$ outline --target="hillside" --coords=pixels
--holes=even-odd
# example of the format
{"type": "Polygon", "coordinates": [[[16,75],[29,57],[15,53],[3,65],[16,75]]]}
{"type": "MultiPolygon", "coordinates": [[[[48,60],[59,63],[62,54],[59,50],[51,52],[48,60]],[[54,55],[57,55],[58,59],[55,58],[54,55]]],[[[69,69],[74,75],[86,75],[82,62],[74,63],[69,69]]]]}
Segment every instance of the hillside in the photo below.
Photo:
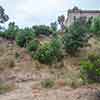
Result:
{"type": "MultiPolygon", "coordinates": [[[[80,56],[75,57],[65,56],[63,60],[59,62],[52,65],[48,65],[42,64],[39,62],[35,60],[33,60],[25,48],[21,48],[16,45],[15,41],[11,41],[1,38],[0,39],[0,79],[2,83],[8,85],[12,87],[12,89],[5,93],[0,95],[1,100],[38,100],[36,99],[43,100],[49,100],[49,98],[53,100],[95,100],[99,100],[100,98],[100,91],[98,90],[100,87],[100,85],[98,84],[88,84],[84,85],[82,80],[80,78],[80,73],[79,69],[80,69],[79,61],[85,57],[86,57],[87,53],[91,51],[92,52],[96,50],[99,44],[100,43],[96,40],[92,38],[89,42],[92,45],[88,47],[82,49],[79,55],[80,56]],[[48,79],[54,81],[54,84],[52,88],[48,89],[44,88],[41,84],[41,81],[44,81],[48,79]],[[96,98],[98,99],[93,99],[96,98]]],[[[2,88],[1,86],[3,85],[1,85],[0,88],[2,88]]]]}

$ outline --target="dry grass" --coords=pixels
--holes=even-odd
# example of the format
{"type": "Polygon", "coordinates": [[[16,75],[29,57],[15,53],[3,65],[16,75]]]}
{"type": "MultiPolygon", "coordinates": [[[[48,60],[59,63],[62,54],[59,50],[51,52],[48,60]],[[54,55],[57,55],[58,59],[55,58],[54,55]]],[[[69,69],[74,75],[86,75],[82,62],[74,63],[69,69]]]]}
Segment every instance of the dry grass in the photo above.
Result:
{"type": "Polygon", "coordinates": [[[6,84],[2,83],[4,84],[0,84],[0,94],[4,94],[4,93],[12,91],[14,88],[15,90],[15,85],[13,84],[6,84]]]}
{"type": "Polygon", "coordinates": [[[1,45],[0,43],[0,69],[11,68],[13,68],[15,65],[15,60],[14,56],[15,52],[14,48],[17,48],[12,44],[13,45],[9,45],[5,42],[4,41],[1,45]]]}
{"type": "Polygon", "coordinates": [[[6,68],[12,68],[16,65],[15,64],[13,57],[8,56],[6,57],[1,57],[0,60],[0,69],[2,70],[6,68]]]}

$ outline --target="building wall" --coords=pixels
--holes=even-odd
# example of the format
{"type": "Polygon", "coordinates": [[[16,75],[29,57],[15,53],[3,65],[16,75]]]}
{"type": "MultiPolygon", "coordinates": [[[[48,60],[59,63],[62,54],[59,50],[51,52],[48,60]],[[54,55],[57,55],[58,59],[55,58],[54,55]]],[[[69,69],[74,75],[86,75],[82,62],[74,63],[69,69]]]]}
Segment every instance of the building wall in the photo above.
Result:
{"type": "Polygon", "coordinates": [[[68,14],[67,18],[65,22],[65,26],[69,26],[70,24],[74,22],[74,18],[85,17],[88,19],[88,18],[93,17],[100,16],[100,13],[98,11],[97,13],[95,12],[93,13],[92,11],[90,12],[86,13],[88,12],[85,13],[81,12],[82,13],[78,12],[72,12],[68,13],[68,14]]]}

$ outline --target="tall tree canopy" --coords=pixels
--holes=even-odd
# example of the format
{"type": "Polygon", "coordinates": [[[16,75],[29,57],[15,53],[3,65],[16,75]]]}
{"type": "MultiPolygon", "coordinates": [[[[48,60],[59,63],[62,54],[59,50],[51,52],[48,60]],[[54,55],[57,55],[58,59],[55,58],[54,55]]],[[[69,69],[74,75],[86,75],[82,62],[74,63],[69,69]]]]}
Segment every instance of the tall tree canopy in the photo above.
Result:
{"type": "Polygon", "coordinates": [[[5,14],[5,11],[1,5],[0,8],[0,23],[3,23],[9,20],[9,18],[7,14],[5,14]]]}
{"type": "Polygon", "coordinates": [[[58,23],[60,24],[62,32],[64,30],[64,26],[65,16],[63,15],[59,16],[58,17],[58,23]]]}
{"type": "Polygon", "coordinates": [[[57,22],[53,22],[49,25],[51,25],[51,29],[54,31],[57,31],[57,22]]]}

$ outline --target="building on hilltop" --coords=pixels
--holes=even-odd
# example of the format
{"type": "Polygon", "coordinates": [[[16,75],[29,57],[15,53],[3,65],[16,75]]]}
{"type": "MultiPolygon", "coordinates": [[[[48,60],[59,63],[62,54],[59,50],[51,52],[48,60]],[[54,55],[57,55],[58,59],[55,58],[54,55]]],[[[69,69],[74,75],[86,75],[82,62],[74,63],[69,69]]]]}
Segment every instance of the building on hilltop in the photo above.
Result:
{"type": "Polygon", "coordinates": [[[67,27],[77,19],[77,18],[84,17],[87,19],[92,18],[99,16],[100,16],[100,10],[82,10],[77,7],[72,8],[74,9],[69,9],[68,11],[67,18],[65,22],[65,26],[67,26],[67,27]]]}

